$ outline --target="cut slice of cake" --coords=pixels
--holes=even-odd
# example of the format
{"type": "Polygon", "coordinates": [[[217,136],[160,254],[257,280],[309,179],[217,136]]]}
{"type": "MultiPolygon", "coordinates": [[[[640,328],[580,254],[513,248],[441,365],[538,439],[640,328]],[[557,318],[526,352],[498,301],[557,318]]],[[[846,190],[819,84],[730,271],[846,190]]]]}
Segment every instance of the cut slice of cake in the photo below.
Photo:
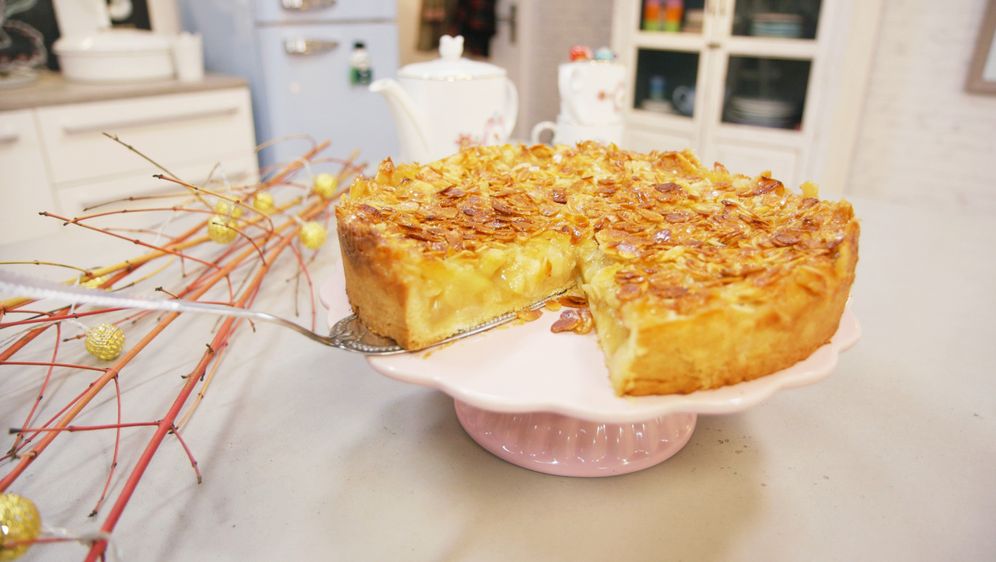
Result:
{"type": "Polygon", "coordinates": [[[407,349],[420,349],[456,333],[574,286],[578,275],[574,244],[580,231],[565,221],[560,228],[550,228],[556,218],[562,218],[564,204],[550,199],[539,178],[534,164],[554,156],[549,148],[504,147],[504,154],[495,149],[479,158],[473,150],[425,167],[411,165],[396,167],[388,160],[381,165],[375,178],[358,180],[336,210],[348,297],[355,312],[372,331],[392,338],[407,349]]]}
{"type": "Polygon", "coordinates": [[[854,276],[859,229],[849,203],[819,201],[808,183],[798,195],[764,173],[756,178],[731,174],[719,164],[708,170],[689,152],[635,153],[585,142],[575,147],[521,146],[477,147],[425,166],[382,163],[375,177],[358,180],[336,210],[348,295],[355,312],[371,330],[392,338],[408,349],[419,349],[465,329],[577,284],[587,295],[616,393],[632,395],[672,393],[719,387],[773,373],[802,359],[828,340],[836,330],[854,276]]]}

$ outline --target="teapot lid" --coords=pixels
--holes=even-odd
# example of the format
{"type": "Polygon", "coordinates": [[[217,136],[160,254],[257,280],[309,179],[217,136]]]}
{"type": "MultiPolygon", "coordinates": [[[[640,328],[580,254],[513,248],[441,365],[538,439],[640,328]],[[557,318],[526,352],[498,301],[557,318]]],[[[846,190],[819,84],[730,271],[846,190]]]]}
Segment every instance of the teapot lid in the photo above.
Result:
{"type": "Polygon", "coordinates": [[[453,37],[445,34],[440,40],[439,48],[440,58],[431,61],[410,64],[403,67],[399,70],[399,77],[409,78],[447,81],[499,77],[507,75],[505,69],[491,64],[470,60],[462,57],[464,38],[460,36],[453,37]]]}

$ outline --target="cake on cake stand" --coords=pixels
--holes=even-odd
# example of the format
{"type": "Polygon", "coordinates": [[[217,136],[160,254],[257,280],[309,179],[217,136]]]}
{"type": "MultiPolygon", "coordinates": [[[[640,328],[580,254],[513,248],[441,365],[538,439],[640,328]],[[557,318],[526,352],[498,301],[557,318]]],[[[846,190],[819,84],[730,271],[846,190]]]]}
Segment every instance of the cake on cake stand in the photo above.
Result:
{"type": "MultiPolygon", "coordinates": [[[[687,444],[694,430],[698,414],[727,414],[742,411],[761,402],[779,390],[814,383],[828,376],[835,368],[839,353],[853,345],[860,337],[860,325],[848,305],[832,340],[792,367],[756,380],[692,394],[639,397],[618,397],[613,392],[596,335],[554,334],[549,329],[560,313],[547,311],[536,321],[506,325],[438,349],[391,356],[368,357],[373,369],[391,378],[438,389],[454,398],[456,416],[467,433],[486,450],[513,464],[547,474],[590,477],[624,474],[651,467],[673,456],[687,444]]],[[[329,325],[351,313],[340,268],[321,287],[321,300],[328,310],[329,325]]]]}

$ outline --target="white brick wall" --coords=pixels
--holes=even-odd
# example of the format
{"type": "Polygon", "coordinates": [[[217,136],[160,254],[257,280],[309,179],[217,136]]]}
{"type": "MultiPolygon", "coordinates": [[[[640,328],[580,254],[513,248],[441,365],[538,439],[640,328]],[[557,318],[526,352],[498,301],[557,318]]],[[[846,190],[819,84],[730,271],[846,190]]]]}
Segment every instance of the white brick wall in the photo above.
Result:
{"type": "Polygon", "coordinates": [[[996,97],[965,93],[963,85],[987,0],[886,0],[864,108],[847,189],[848,194],[882,198],[899,201],[926,200],[936,205],[996,211],[996,97]]]}

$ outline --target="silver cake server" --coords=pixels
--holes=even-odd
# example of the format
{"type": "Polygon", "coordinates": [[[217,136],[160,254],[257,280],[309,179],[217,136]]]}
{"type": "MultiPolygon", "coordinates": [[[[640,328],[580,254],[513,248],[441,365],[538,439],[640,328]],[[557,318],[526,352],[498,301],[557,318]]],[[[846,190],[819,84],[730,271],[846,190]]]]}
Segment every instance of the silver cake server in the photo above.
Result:
{"type": "MultiPolygon", "coordinates": [[[[72,286],[6,271],[0,271],[0,294],[38,299],[49,299],[70,304],[88,304],[119,308],[153,310],[182,313],[200,313],[243,318],[268,322],[289,328],[315,341],[334,348],[370,355],[389,355],[409,352],[393,340],[376,334],[367,329],[355,314],[335,322],[328,335],[322,335],[306,328],[293,321],[265,312],[218,304],[204,303],[175,299],[152,299],[79,286],[72,286]]],[[[424,349],[435,347],[474,335],[514,320],[518,317],[518,312],[511,312],[455,334],[424,349]]],[[[559,292],[528,306],[528,310],[538,309],[551,299],[564,293],[559,292]]]]}

